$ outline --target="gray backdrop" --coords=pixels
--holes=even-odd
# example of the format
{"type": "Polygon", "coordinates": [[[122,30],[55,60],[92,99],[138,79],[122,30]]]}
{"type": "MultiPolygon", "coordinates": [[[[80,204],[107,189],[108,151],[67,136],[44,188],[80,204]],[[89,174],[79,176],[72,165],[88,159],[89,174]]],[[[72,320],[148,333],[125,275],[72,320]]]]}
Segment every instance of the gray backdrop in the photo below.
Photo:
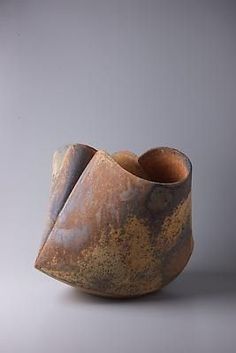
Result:
{"type": "MultiPolygon", "coordinates": [[[[0,120],[1,182],[1,269],[5,295],[4,304],[4,337],[0,342],[5,346],[1,352],[36,351],[33,342],[23,343],[22,338],[30,333],[37,345],[44,340],[44,352],[57,341],[57,353],[65,348],[59,339],[61,332],[53,331],[54,322],[47,328],[48,316],[56,300],[58,291],[69,289],[34,270],[32,266],[37,253],[46,214],[52,153],[57,148],[68,143],[81,142],[112,152],[123,149],[129,149],[139,154],[152,147],[165,145],[175,147],[185,152],[193,162],[193,227],[195,243],[195,250],[186,272],[222,273],[235,272],[236,244],[235,188],[236,112],[236,6],[234,1],[150,0],[57,0],[0,0],[0,120]],[[38,305],[42,297],[42,303],[53,303],[50,311],[46,304],[38,305]],[[15,321],[20,323],[12,327],[12,315],[16,316],[15,321]],[[39,332],[45,329],[46,324],[43,340],[39,332]],[[56,292],[50,297],[50,287],[56,292]],[[52,329],[52,338],[46,335],[52,329]],[[28,312],[27,320],[22,318],[28,312]],[[36,327],[31,326],[36,319],[36,327]],[[18,332],[18,325],[23,331],[18,332]]],[[[100,321],[90,317],[88,322],[95,322],[94,331],[98,330],[101,340],[95,341],[94,347],[100,350],[110,345],[111,351],[125,352],[127,345],[115,344],[115,325],[124,325],[112,315],[104,324],[113,340],[104,341],[100,327],[100,321]]],[[[149,338],[150,331],[144,337],[145,347],[139,342],[136,347],[136,352],[143,351],[147,344],[148,352],[155,351],[156,343],[149,338]]],[[[162,336],[160,348],[167,352],[182,344],[177,338],[172,342],[162,336]]],[[[129,337],[131,344],[139,335],[139,331],[132,331],[129,337]]],[[[77,347],[75,330],[71,339],[71,349],[77,347]]],[[[196,346],[196,351],[208,347],[207,339],[204,335],[203,346],[196,346]]],[[[82,352],[91,352],[93,347],[83,343],[82,352]]],[[[86,330],[80,334],[90,343],[90,334],[86,330]]],[[[170,316],[165,322],[167,328],[171,320],[170,316]]],[[[56,320],[61,321],[56,308],[56,320]]],[[[72,326],[78,323],[73,316],[72,326]]],[[[160,329],[161,323],[155,323],[160,329]]]]}

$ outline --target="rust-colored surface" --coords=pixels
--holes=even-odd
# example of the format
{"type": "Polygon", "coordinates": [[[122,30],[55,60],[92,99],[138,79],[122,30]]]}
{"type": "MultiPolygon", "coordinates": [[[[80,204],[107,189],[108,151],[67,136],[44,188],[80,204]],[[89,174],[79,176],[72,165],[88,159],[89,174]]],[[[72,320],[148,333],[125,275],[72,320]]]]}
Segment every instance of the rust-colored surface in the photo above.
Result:
{"type": "Polygon", "coordinates": [[[191,163],[185,155],[174,149],[162,147],[151,150],[139,157],[128,151],[120,152],[110,155],[104,151],[78,144],[69,146],[64,150],[54,155],[52,189],[50,199],[49,218],[37,259],[34,266],[50,276],[94,294],[113,297],[126,297],[142,295],[159,289],[176,277],[183,269],[188,261],[193,249],[193,243],[191,225],[191,163]]]}

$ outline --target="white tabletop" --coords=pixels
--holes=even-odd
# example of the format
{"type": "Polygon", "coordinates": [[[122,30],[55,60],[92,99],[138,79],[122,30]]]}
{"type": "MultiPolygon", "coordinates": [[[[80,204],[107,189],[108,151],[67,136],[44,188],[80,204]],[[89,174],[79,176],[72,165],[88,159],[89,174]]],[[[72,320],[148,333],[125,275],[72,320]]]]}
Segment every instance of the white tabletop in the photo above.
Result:
{"type": "Polygon", "coordinates": [[[131,300],[110,300],[88,295],[33,270],[32,277],[19,278],[5,280],[0,303],[1,321],[4,325],[1,329],[0,352],[5,353],[72,353],[76,352],[83,353],[99,352],[120,353],[130,352],[141,353],[145,352],[172,353],[184,352],[193,353],[203,352],[235,353],[236,343],[236,276],[219,274],[209,275],[187,273],[182,275],[170,285],[158,293],[131,300]]]}

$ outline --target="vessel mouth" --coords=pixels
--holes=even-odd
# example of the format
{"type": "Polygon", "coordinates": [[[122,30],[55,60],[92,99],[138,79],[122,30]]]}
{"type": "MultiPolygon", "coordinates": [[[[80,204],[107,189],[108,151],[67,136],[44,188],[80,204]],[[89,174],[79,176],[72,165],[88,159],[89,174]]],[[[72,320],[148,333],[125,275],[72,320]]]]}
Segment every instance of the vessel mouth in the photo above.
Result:
{"type": "Polygon", "coordinates": [[[175,183],[180,182],[186,179],[190,172],[191,166],[189,159],[181,152],[175,149],[167,147],[160,147],[148,151],[139,157],[138,161],[140,165],[145,171],[149,177],[149,180],[156,182],[163,183],[175,183]]]}
{"type": "Polygon", "coordinates": [[[120,151],[115,153],[114,153],[110,156],[112,156],[113,160],[115,160],[117,164],[125,170],[130,173],[137,177],[148,180],[151,180],[150,177],[144,169],[140,164],[138,160],[138,156],[135,154],[129,151],[120,151]]]}

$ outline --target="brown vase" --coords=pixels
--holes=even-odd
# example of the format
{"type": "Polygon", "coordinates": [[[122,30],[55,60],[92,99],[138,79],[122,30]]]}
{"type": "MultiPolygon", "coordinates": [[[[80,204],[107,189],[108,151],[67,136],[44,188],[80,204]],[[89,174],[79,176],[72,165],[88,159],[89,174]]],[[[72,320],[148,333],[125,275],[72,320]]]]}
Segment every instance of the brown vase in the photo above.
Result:
{"type": "Polygon", "coordinates": [[[111,297],[125,297],[138,296],[158,290],[176,277],[183,269],[189,260],[193,247],[191,223],[191,162],[184,154],[173,148],[161,147],[150,150],[139,157],[129,151],[119,152],[111,155],[102,150],[97,150],[89,146],[78,144],[68,146],[61,151],[55,153],[53,160],[53,176],[49,207],[49,215],[42,243],[35,264],[36,268],[54,278],[93,294],[111,297]]]}

